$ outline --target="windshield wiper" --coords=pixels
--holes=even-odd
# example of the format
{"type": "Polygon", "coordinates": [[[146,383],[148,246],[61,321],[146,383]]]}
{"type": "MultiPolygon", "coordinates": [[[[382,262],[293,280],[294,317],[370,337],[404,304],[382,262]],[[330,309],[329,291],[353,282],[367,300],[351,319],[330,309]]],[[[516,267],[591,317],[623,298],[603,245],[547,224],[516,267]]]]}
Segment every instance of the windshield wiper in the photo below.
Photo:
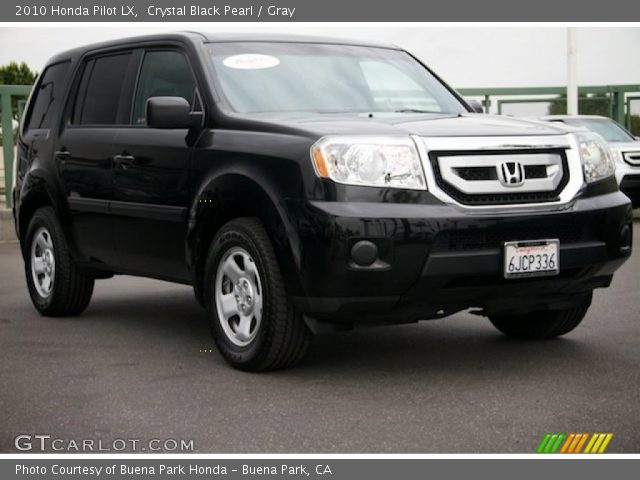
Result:
{"type": "Polygon", "coordinates": [[[435,114],[445,114],[442,112],[425,110],[412,108],[407,108],[403,109],[399,109],[394,111],[396,113],[416,113],[435,114]]]}

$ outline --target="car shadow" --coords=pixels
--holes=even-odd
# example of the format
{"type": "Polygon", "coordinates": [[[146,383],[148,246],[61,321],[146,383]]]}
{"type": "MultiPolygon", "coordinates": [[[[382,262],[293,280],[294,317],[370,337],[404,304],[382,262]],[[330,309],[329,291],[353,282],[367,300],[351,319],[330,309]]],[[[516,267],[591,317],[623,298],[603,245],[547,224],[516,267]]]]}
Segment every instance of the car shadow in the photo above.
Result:
{"type": "Polygon", "coordinates": [[[465,373],[500,370],[504,374],[521,375],[524,370],[551,368],[555,364],[567,369],[574,365],[582,367],[592,354],[592,349],[587,343],[567,337],[547,340],[529,341],[508,338],[495,330],[487,319],[462,313],[441,320],[420,322],[416,324],[391,327],[380,327],[343,334],[316,338],[304,362],[299,366],[299,370],[334,369],[339,372],[360,371],[365,369],[383,371],[389,373],[402,373],[443,369],[465,373]]]}
{"type": "MultiPolygon", "coordinates": [[[[276,376],[294,378],[298,376],[319,375],[331,375],[337,378],[347,378],[353,375],[376,372],[381,376],[398,373],[421,373],[444,371],[481,375],[483,371],[500,371],[502,375],[519,376],[524,371],[532,371],[562,366],[564,370],[584,369],[593,361],[598,345],[584,340],[579,329],[566,337],[542,341],[528,341],[509,339],[495,330],[487,319],[465,313],[459,313],[448,318],[405,325],[364,328],[338,334],[315,336],[306,356],[296,368],[271,373],[276,376]]],[[[165,343],[173,349],[182,346],[191,350],[198,348],[215,348],[209,333],[207,313],[196,301],[190,288],[163,285],[162,292],[142,289],[129,290],[122,294],[101,296],[99,291],[89,308],[81,318],[86,322],[95,322],[129,330],[132,335],[143,335],[158,346],[165,343]]],[[[229,368],[214,354],[214,362],[222,368],[229,368]]]]}

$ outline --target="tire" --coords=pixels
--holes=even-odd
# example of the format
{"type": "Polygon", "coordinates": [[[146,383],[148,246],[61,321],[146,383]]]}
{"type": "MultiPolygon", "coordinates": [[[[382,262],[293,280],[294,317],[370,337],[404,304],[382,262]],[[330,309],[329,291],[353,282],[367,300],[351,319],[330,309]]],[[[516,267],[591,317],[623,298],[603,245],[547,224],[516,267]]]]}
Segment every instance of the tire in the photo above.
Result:
{"type": "Polygon", "coordinates": [[[289,301],[286,287],[273,246],[262,223],[257,218],[238,218],[224,225],[213,240],[206,260],[203,291],[205,303],[211,319],[211,332],[215,343],[225,360],[232,366],[241,370],[257,372],[291,367],[302,359],[309,343],[311,334],[302,318],[289,301]]]}
{"type": "Polygon", "coordinates": [[[515,338],[526,339],[548,339],[557,337],[568,333],[577,327],[581,322],[585,316],[591,304],[592,295],[590,294],[580,305],[569,309],[561,310],[532,312],[524,314],[519,314],[500,316],[489,316],[491,323],[501,332],[507,336],[515,338]]]}
{"type": "Polygon", "coordinates": [[[72,316],[80,314],[87,308],[92,296],[94,285],[94,279],[83,274],[73,261],[60,223],[52,207],[44,207],[37,210],[33,215],[27,228],[24,246],[25,270],[27,285],[32,302],[35,307],[42,315],[51,317],[72,316]]]}

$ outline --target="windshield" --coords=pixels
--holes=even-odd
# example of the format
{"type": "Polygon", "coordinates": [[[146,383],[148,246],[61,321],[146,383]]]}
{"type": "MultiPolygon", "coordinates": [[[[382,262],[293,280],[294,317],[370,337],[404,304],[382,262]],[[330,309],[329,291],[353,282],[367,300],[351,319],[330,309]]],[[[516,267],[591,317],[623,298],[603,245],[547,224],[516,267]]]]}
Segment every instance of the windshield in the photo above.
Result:
{"type": "Polygon", "coordinates": [[[391,49],[325,44],[244,42],[240,43],[213,43],[206,46],[223,93],[232,108],[241,113],[288,112],[338,113],[410,112],[419,113],[456,114],[468,111],[452,93],[426,69],[407,53],[391,49]]]}
{"type": "Polygon", "coordinates": [[[635,140],[633,136],[618,124],[609,119],[587,118],[572,118],[563,120],[567,124],[586,128],[601,135],[607,142],[617,143],[615,142],[629,142],[635,140]]]}

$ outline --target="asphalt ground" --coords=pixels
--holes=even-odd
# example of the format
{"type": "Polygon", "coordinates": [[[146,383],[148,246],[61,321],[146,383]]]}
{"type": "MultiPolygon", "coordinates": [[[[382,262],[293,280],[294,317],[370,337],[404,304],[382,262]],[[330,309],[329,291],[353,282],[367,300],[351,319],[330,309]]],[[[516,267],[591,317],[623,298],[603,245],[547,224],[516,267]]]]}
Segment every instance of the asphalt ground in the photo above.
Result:
{"type": "MultiPolygon", "coordinates": [[[[580,327],[564,338],[539,342],[514,341],[501,336],[486,319],[463,313],[441,320],[396,327],[381,327],[316,338],[304,362],[294,369],[266,374],[248,374],[231,369],[222,361],[209,336],[206,314],[195,301],[191,288],[147,279],[121,277],[97,282],[90,308],[80,318],[42,318],[31,306],[25,285],[22,261],[15,243],[0,244],[0,452],[16,451],[16,435],[46,435],[63,440],[55,445],[74,453],[73,441],[94,440],[94,449],[119,449],[124,445],[113,440],[134,439],[140,452],[150,439],[193,441],[193,450],[208,453],[344,453],[533,452],[546,432],[613,432],[607,453],[640,451],[640,250],[621,268],[609,289],[596,291],[593,306],[580,327]]],[[[172,450],[174,443],[153,443],[153,447],[172,450]]],[[[640,238],[640,223],[635,224],[635,238],[640,238]]]]}

